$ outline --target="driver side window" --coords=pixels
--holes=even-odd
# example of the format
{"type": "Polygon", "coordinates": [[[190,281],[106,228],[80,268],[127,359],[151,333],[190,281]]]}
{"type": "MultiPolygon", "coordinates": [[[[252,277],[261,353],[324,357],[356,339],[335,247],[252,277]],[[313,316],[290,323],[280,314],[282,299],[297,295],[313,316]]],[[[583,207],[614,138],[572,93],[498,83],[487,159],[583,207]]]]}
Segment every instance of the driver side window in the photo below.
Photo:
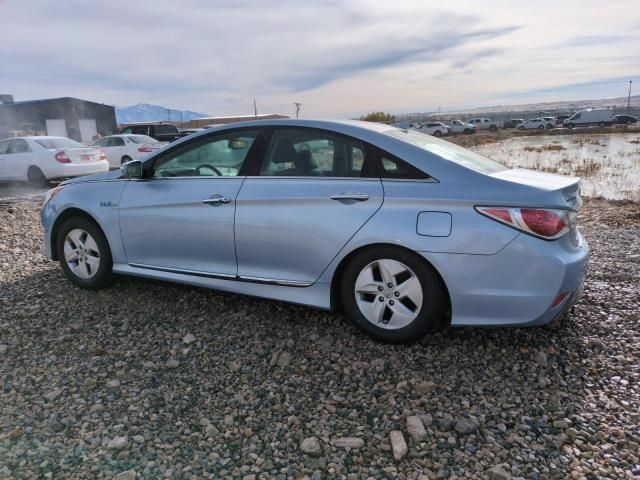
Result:
{"type": "Polygon", "coordinates": [[[245,130],[239,131],[225,132],[221,134],[191,142],[169,153],[157,161],[154,167],[153,177],[196,177],[237,176],[247,158],[248,153],[259,132],[258,130],[245,130]]]}

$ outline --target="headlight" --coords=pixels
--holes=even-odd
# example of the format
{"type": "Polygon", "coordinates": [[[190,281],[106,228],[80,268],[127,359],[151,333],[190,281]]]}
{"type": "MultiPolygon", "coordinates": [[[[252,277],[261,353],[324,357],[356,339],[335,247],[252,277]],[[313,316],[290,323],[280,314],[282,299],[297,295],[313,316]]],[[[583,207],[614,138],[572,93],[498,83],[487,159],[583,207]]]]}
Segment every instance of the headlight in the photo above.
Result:
{"type": "Polygon", "coordinates": [[[60,191],[64,189],[64,187],[63,186],[59,186],[49,190],[45,193],[45,195],[42,207],[46,206],[48,202],[54,198],[60,191]]]}

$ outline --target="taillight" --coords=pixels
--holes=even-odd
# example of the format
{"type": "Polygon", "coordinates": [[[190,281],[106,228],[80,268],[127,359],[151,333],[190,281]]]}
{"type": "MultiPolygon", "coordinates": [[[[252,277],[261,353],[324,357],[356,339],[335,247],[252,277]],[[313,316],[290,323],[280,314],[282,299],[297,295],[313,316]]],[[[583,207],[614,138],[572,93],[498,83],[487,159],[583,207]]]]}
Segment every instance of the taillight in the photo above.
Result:
{"type": "Polygon", "coordinates": [[[568,232],[574,227],[577,215],[574,211],[558,209],[528,208],[498,207],[475,207],[478,212],[492,219],[508,225],[529,234],[549,240],[560,238],[568,232]]]}
{"type": "Polygon", "coordinates": [[[99,159],[100,161],[107,160],[106,152],[105,151],[101,149],[99,159]]]}
{"type": "Polygon", "coordinates": [[[153,150],[151,147],[147,146],[142,146],[137,149],[139,152],[146,153],[152,152],[153,150]]]}
{"type": "Polygon", "coordinates": [[[66,163],[71,163],[71,160],[67,155],[65,151],[61,151],[57,153],[56,153],[54,157],[57,162],[65,164],[66,163]]]}

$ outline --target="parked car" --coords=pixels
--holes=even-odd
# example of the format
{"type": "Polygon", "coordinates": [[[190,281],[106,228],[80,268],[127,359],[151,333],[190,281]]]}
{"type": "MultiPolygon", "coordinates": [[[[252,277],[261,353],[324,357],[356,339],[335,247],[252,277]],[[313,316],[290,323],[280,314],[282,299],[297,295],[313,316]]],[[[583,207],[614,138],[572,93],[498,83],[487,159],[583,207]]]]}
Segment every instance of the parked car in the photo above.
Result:
{"type": "Polygon", "coordinates": [[[101,148],[105,151],[110,168],[119,168],[121,164],[125,163],[132,160],[139,160],[165,145],[146,135],[121,134],[123,135],[115,135],[104,137],[92,145],[101,148]]]}
{"type": "Polygon", "coordinates": [[[519,130],[538,129],[543,129],[547,128],[548,129],[552,128],[551,124],[542,118],[533,118],[535,119],[530,119],[519,125],[518,128],[519,130]]]}
{"type": "Polygon", "coordinates": [[[132,124],[124,127],[117,133],[122,134],[131,134],[146,135],[151,137],[160,142],[165,142],[169,143],[187,135],[181,134],[177,127],[173,124],[167,123],[139,123],[137,124],[132,124]]]}
{"type": "Polygon", "coordinates": [[[525,122],[525,120],[523,119],[509,119],[505,121],[504,120],[503,127],[506,129],[512,128],[516,128],[521,124],[525,122]]]}
{"type": "Polygon", "coordinates": [[[563,122],[564,126],[571,129],[577,126],[598,126],[603,127],[611,125],[613,121],[610,109],[585,109],[577,112],[563,122]]]}
{"type": "Polygon", "coordinates": [[[476,126],[480,130],[489,130],[493,132],[497,131],[497,130],[503,126],[502,122],[498,121],[491,120],[486,118],[475,118],[468,121],[468,123],[476,126]]]}
{"type": "Polygon", "coordinates": [[[417,131],[360,121],[321,121],[287,119],[254,121],[222,126],[183,139],[141,161],[128,162],[119,170],[65,182],[47,193],[41,212],[46,256],[59,261],[67,278],[80,288],[97,289],[108,285],[113,273],[141,276],[343,311],[358,328],[377,339],[389,342],[412,342],[446,322],[454,326],[530,326],[546,324],[562,316],[578,297],[587,267],[588,246],[576,227],[581,179],[524,169],[511,169],[471,151],[417,131]]]}
{"type": "Polygon", "coordinates": [[[556,126],[557,122],[555,117],[548,116],[546,117],[542,117],[542,118],[546,123],[546,128],[552,128],[556,126]]]}
{"type": "Polygon", "coordinates": [[[571,115],[567,114],[558,114],[556,117],[556,125],[562,125],[564,121],[565,120],[569,118],[570,118],[571,115]]]}
{"type": "Polygon", "coordinates": [[[441,122],[430,122],[428,123],[424,123],[418,126],[417,130],[418,130],[426,134],[432,135],[437,137],[441,137],[449,134],[449,127],[445,124],[441,122]]]}
{"type": "Polygon", "coordinates": [[[179,132],[181,136],[186,136],[190,135],[194,133],[198,133],[206,129],[202,128],[186,128],[184,129],[179,129],[179,132]]]}
{"type": "Polygon", "coordinates": [[[0,141],[0,181],[28,181],[35,185],[46,185],[50,180],[75,177],[108,171],[108,164],[104,151],[99,148],[85,146],[73,140],[64,137],[44,136],[29,136],[25,137],[7,139],[0,141]]]}
{"type": "Polygon", "coordinates": [[[472,134],[476,132],[476,126],[462,121],[463,120],[453,120],[449,129],[453,133],[460,134],[458,133],[468,134],[472,134]]]}
{"type": "Polygon", "coordinates": [[[620,124],[632,124],[637,122],[638,121],[636,117],[629,115],[625,114],[621,114],[619,115],[615,115],[612,119],[613,123],[620,124]]]}

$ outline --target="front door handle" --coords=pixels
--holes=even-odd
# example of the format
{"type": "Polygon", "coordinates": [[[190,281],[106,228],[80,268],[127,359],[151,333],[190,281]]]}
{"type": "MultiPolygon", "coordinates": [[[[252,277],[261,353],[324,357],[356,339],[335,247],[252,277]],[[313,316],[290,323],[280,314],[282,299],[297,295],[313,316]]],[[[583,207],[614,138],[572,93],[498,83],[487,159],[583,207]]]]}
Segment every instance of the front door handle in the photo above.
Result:
{"type": "Polygon", "coordinates": [[[333,200],[339,200],[337,201],[344,200],[365,201],[369,199],[369,197],[367,194],[348,192],[333,195],[329,198],[333,200]]]}
{"type": "Polygon", "coordinates": [[[231,202],[231,199],[223,196],[219,194],[216,194],[204,200],[202,200],[202,203],[210,205],[227,204],[231,202]]]}

